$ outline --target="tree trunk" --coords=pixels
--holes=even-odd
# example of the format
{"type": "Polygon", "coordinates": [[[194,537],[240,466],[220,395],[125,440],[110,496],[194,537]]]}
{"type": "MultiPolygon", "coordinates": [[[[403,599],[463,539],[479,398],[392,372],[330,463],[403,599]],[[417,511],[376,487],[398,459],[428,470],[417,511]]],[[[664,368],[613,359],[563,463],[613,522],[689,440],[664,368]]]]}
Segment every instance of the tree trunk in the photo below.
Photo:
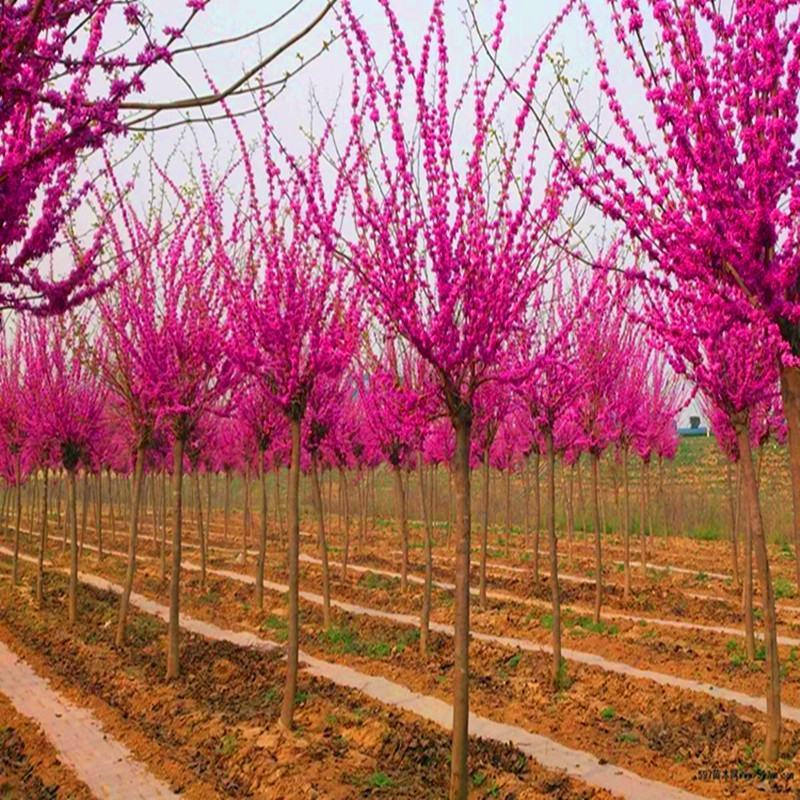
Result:
{"type": "MultiPolygon", "coordinates": [[[[747,657],[751,662],[755,660],[755,644],[753,606],[753,538],[747,499],[744,495],[744,487],[740,479],[739,493],[739,503],[740,509],[739,522],[744,524],[744,568],[745,572],[742,590],[742,603],[745,626],[745,645],[747,657]]],[[[741,479],[742,467],[740,458],[739,467],[739,475],[741,479]]]]}
{"type": "Polygon", "coordinates": [[[408,563],[409,555],[408,526],[406,502],[406,493],[401,468],[399,465],[392,465],[391,471],[392,471],[395,488],[395,493],[397,508],[397,513],[401,537],[401,591],[406,592],[408,588],[408,563]]]}
{"type": "Polygon", "coordinates": [[[259,450],[259,476],[261,505],[260,514],[259,541],[259,547],[256,568],[256,579],[255,583],[256,603],[259,610],[263,610],[264,600],[264,581],[267,539],[267,486],[266,473],[264,467],[264,450],[259,450]]]}
{"type": "Polygon", "coordinates": [[[428,505],[424,477],[425,471],[421,455],[418,461],[418,468],[421,504],[424,527],[424,537],[425,578],[420,625],[420,655],[425,656],[427,652],[429,633],[432,596],[432,537],[432,528],[430,512],[428,505]]]}
{"type": "Polygon", "coordinates": [[[82,480],[82,496],[81,500],[82,504],[82,513],[80,537],[79,557],[83,559],[83,550],[87,528],[88,514],[88,470],[84,468],[82,480]]]}
{"type": "Polygon", "coordinates": [[[781,391],[788,432],[788,446],[790,465],[790,477],[793,505],[793,523],[792,528],[795,556],[796,583],[800,588],[800,367],[784,367],[781,372],[781,391]]]}
{"type": "Polygon", "coordinates": [[[20,462],[20,456],[17,454],[15,462],[16,481],[15,492],[16,503],[15,510],[15,524],[13,553],[12,574],[12,581],[15,586],[19,584],[19,558],[21,527],[22,507],[22,486],[20,462]]]}
{"type": "Polygon", "coordinates": [[[506,534],[505,557],[508,558],[510,553],[510,544],[512,532],[511,517],[511,480],[512,474],[510,466],[506,469],[505,482],[505,522],[506,534]]]}
{"type": "Polygon", "coordinates": [[[292,730],[298,671],[299,635],[299,489],[301,438],[301,419],[290,418],[291,446],[290,466],[288,478],[287,497],[288,557],[289,588],[288,595],[288,629],[286,682],[280,720],[283,727],[288,730],[292,730]]]}
{"type": "Polygon", "coordinates": [[[479,578],[479,598],[481,609],[485,610],[487,606],[487,591],[486,580],[488,537],[489,511],[490,481],[489,446],[484,449],[484,456],[482,466],[482,517],[480,551],[479,578]]]}
{"type": "Polygon", "coordinates": [[[540,454],[537,449],[534,454],[534,526],[533,549],[533,574],[534,584],[538,586],[539,578],[539,559],[541,519],[541,492],[540,469],[540,454]]]}
{"type": "Polygon", "coordinates": [[[599,458],[598,454],[591,454],[591,479],[593,514],[593,520],[595,532],[595,591],[594,620],[595,624],[599,624],[602,604],[602,569],[601,536],[599,504],[599,458]]]}
{"type": "Polygon", "coordinates": [[[327,548],[322,494],[319,475],[318,454],[315,450],[312,455],[312,488],[318,525],[318,542],[322,571],[323,599],[323,622],[325,629],[329,629],[331,625],[330,594],[330,580],[327,548]]]}
{"type": "Polygon", "coordinates": [[[136,566],[136,555],[143,474],[144,457],[145,453],[144,448],[140,446],[136,452],[133,478],[134,484],[130,521],[128,559],[125,582],[120,600],[119,614],[115,640],[116,646],[121,647],[125,643],[130,597],[132,591],[136,566]]]}
{"type": "MultiPolygon", "coordinates": [[[[112,475],[111,470],[109,467],[107,471],[108,485],[109,508],[111,527],[111,545],[112,549],[116,549],[116,516],[113,502],[112,487],[112,475]]],[[[102,512],[102,496],[101,498],[101,514],[102,512]]]]}
{"type": "Polygon", "coordinates": [[[94,489],[95,511],[95,523],[97,535],[98,558],[101,562],[104,558],[103,539],[102,506],[101,485],[101,470],[99,470],[95,481],[93,481],[94,489]]]}
{"type": "Polygon", "coordinates": [[[70,544],[70,567],[68,597],[68,620],[70,624],[75,624],[77,620],[78,559],[77,522],[77,500],[76,473],[74,469],[67,469],[68,493],[67,501],[68,505],[66,517],[68,521],[70,544]]]}
{"type": "Polygon", "coordinates": [[[207,576],[207,562],[208,558],[207,545],[207,527],[204,519],[202,503],[202,495],[200,483],[199,471],[197,467],[193,470],[195,502],[195,517],[199,536],[201,577],[200,587],[201,592],[205,592],[207,576]]]}
{"type": "Polygon", "coordinates": [[[781,730],[780,670],[775,613],[775,605],[757,483],[753,463],[747,425],[736,425],[737,437],[741,459],[743,481],[747,499],[747,508],[751,528],[754,534],[754,546],[759,579],[764,623],[764,633],[766,656],[767,686],[767,726],[764,755],[767,762],[774,762],[779,758],[781,730]]]}
{"type": "Polygon", "coordinates": [[[225,483],[224,492],[224,534],[225,544],[227,545],[229,541],[230,508],[231,473],[229,469],[226,469],[224,479],[225,483]]]}
{"type": "Polygon", "coordinates": [[[624,600],[627,604],[630,598],[631,586],[630,551],[630,502],[629,479],[628,448],[626,444],[622,449],[623,493],[623,526],[624,548],[624,600]]]}
{"type": "Polygon", "coordinates": [[[732,466],[729,460],[726,465],[726,472],[730,518],[730,532],[731,554],[732,567],[734,582],[737,587],[741,586],[741,579],[739,571],[738,548],[736,533],[737,528],[736,497],[732,477],[732,466]]]}
{"type": "Polygon", "coordinates": [[[349,556],[350,542],[350,526],[351,522],[350,515],[350,504],[348,480],[345,470],[341,467],[339,468],[340,488],[340,492],[343,496],[344,506],[344,535],[342,565],[342,581],[346,583],[349,556]]]}
{"type": "Polygon", "coordinates": [[[555,509],[556,461],[552,430],[548,430],[547,439],[548,472],[547,499],[547,517],[550,569],[550,576],[552,607],[552,645],[553,651],[552,672],[554,688],[558,692],[563,686],[561,647],[560,594],[558,576],[558,556],[555,517],[555,509]]]}
{"type": "Polygon", "coordinates": [[[251,501],[250,494],[250,476],[248,467],[245,471],[244,477],[245,487],[244,507],[243,514],[242,543],[242,564],[244,565],[247,560],[248,535],[250,522],[250,505],[251,501]]]}
{"type": "Polygon", "coordinates": [[[359,548],[362,550],[365,544],[367,521],[366,492],[364,482],[364,476],[359,469],[358,483],[357,486],[358,490],[359,504],[359,548]]]}
{"type": "Polygon", "coordinates": [[[162,584],[166,578],[166,532],[167,524],[166,520],[167,512],[167,487],[166,470],[161,471],[161,531],[160,554],[160,563],[159,570],[162,584]]]}
{"type": "Polygon", "coordinates": [[[180,586],[182,555],[182,507],[183,455],[185,442],[177,437],[173,445],[173,520],[172,569],[170,579],[170,600],[168,634],[167,679],[177,678],[180,672],[179,659],[179,636],[180,586]]]}
{"type": "Polygon", "coordinates": [[[530,482],[530,468],[529,457],[526,456],[522,473],[523,481],[523,502],[524,524],[524,548],[527,552],[531,545],[531,529],[530,506],[531,489],[530,482]]]}
{"type": "Polygon", "coordinates": [[[640,558],[642,575],[646,578],[647,572],[647,551],[646,528],[646,506],[645,483],[645,463],[644,459],[642,462],[640,478],[640,502],[639,527],[641,554],[640,558]]]}
{"type": "Polygon", "coordinates": [[[571,564],[573,557],[573,540],[575,536],[576,527],[575,522],[574,497],[574,484],[576,467],[574,463],[570,466],[568,472],[562,456],[562,468],[566,482],[565,493],[567,536],[568,558],[571,564]]]}
{"type": "Polygon", "coordinates": [[[36,599],[37,607],[41,609],[43,604],[43,587],[44,565],[44,558],[48,535],[48,503],[49,471],[47,466],[44,467],[43,484],[42,521],[40,536],[37,566],[36,599]]]}
{"type": "Polygon", "coordinates": [[[470,579],[470,546],[471,524],[470,491],[470,469],[469,464],[471,429],[471,413],[457,412],[453,419],[456,440],[452,471],[454,488],[456,552],[455,575],[454,685],[450,796],[451,800],[467,800],[469,790],[468,751],[469,683],[470,579]]]}

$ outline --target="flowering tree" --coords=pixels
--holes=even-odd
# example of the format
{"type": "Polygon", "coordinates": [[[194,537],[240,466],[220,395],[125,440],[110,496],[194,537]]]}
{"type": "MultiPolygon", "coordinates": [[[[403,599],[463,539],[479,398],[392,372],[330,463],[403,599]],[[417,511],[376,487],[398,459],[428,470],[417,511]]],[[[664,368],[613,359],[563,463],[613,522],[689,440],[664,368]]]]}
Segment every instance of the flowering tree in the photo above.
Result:
{"type": "Polygon", "coordinates": [[[772,356],[780,360],[781,384],[788,429],[793,498],[797,579],[800,583],[800,262],[798,210],[800,206],[800,162],[796,132],[800,119],[797,99],[800,86],[800,20],[796,3],[758,0],[716,2],[708,0],[682,4],[607,1],[613,34],[647,103],[648,113],[642,116],[640,107],[626,109],[625,97],[636,94],[615,84],[593,10],[585,0],[567,0],[564,9],[579,13],[595,51],[598,82],[612,126],[594,125],[596,103],[584,113],[578,98],[570,98],[569,134],[557,148],[557,158],[566,181],[627,231],[645,257],[634,278],[657,284],[672,281],[673,289],[690,292],[701,305],[720,290],[740,306],[757,309],[770,332],[772,356]],[[576,148],[582,157],[570,158],[576,148]]]}
{"type": "Polygon", "coordinates": [[[101,451],[104,432],[103,416],[106,390],[96,373],[78,356],[79,346],[69,347],[66,342],[69,332],[61,325],[54,322],[39,321],[31,327],[26,348],[26,362],[31,375],[31,386],[38,401],[32,409],[31,430],[41,446],[59,454],[60,465],[66,471],[68,491],[68,512],[70,536],[70,564],[68,606],[68,617],[71,624],[77,620],[78,556],[76,477],[79,468],[91,469],[101,451]]]}
{"type": "MultiPolygon", "coordinates": [[[[130,215],[125,215],[126,235],[118,240],[129,242],[131,268],[119,288],[116,311],[108,303],[106,318],[112,341],[122,357],[117,379],[124,369],[132,380],[117,393],[126,399],[138,454],[154,431],[164,426],[172,440],[173,512],[173,534],[167,675],[170,679],[179,675],[179,619],[182,515],[182,486],[185,450],[201,419],[227,391],[232,373],[224,357],[226,347],[223,323],[227,300],[221,271],[222,253],[229,243],[224,239],[220,219],[219,188],[203,168],[200,187],[186,199],[166,175],[161,175],[168,197],[173,199],[169,236],[165,236],[163,219],[155,217],[150,228],[130,215]]],[[[135,561],[135,540],[131,541],[129,577],[135,561]]],[[[124,632],[124,606],[119,621],[124,632]]],[[[239,228],[235,222],[231,233],[238,236],[239,228]]],[[[142,459],[137,457],[136,466],[140,468],[142,459]]]]}
{"type": "Polygon", "coordinates": [[[721,429],[734,435],[742,472],[742,482],[748,517],[747,524],[753,539],[764,620],[767,678],[767,733],[765,741],[765,757],[771,762],[779,756],[781,719],[780,700],[780,668],[777,641],[774,592],[771,579],[757,479],[751,449],[751,438],[775,394],[779,379],[779,364],[774,355],[774,340],[770,329],[760,324],[762,319],[758,311],[753,309],[749,318],[731,314],[732,309],[738,312],[740,307],[730,301],[731,290],[719,286],[699,313],[697,304],[692,297],[677,298],[666,293],[647,295],[649,317],[665,345],[665,350],[676,372],[687,376],[726,420],[721,429]]]}
{"type": "Polygon", "coordinates": [[[18,571],[22,504],[21,492],[22,484],[28,472],[31,452],[30,442],[32,431],[30,416],[30,379],[39,364],[33,363],[26,365],[24,356],[26,350],[25,331],[20,327],[10,340],[5,332],[0,341],[0,442],[4,464],[4,477],[15,490],[15,519],[12,570],[12,582],[16,585],[19,579],[18,571]]]}
{"type": "Polygon", "coordinates": [[[402,471],[412,469],[416,437],[424,418],[420,420],[421,400],[413,385],[412,362],[398,355],[396,344],[389,339],[381,358],[375,359],[360,396],[364,417],[377,449],[389,465],[392,472],[401,540],[401,588],[404,593],[407,589],[408,555],[408,528],[406,490],[402,471]]]}
{"type": "MultiPolygon", "coordinates": [[[[389,69],[376,56],[369,33],[349,2],[343,2],[344,42],[352,62],[352,138],[344,166],[350,182],[355,234],[346,255],[386,328],[409,342],[437,375],[439,396],[456,436],[453,469],[456,511],[455,670],[451,797],[466,798],[469,783],[467,770],[470,519],[470,447],[475,393],[482,384],[501,376],[500,365],[508,334],[521,319],[531,295],[540,285],[546,265],[547,235],[559,212],[556,195],[536,196],[538,137],[527,107],[518,113],[509,141],[498,143],[498,120],[509,104],[510,89],[499,84],[495,70],[483,73],[475,55],[471,74],[460,88],[452,88],[448,65],[448,47],[442,0],[434,1],[419,53],[413,56],[389,0],[382,0],[390,41],[389,69]],[[468,142],[463,160],[459,156],[465,130],[468,142]]],[[[533,58],[533,76],[523,92],[532,97],[547,40],[533,58]]],[[[500,47],[502,24],[494,31],[493,46],[500,47]]]]}
{"type": "MultiPolygon", "coordinates": [[[[257,186],[252,159],[234,117],[230,118],[240,142],[249,215],[248,253],[238,264],[233,247],[228,251],[227,274],[236,312],[230,316],[231,356],[261,394],[279,408],[289,425],[291,445],[288,494],[289,600],[287,680],[280,719],[286,728],[292,728],[298,668],[299,492],[302,427],[310,396],[318,380],[337,380],[347,369],[357,346],[361,323],[359,298],[345,282],[343,273],[330,247],[324,247],[312,235],[318,221],[308,198],[324,192],[319,173],[320,150],[327,139],[312,146],[308,162],[302,165],[291,160],[293,180],[284,180],[270,145],[272,131],[266,117],[262,115],[264,177],[266,188],[263,193],[257,186]]],[[[324,221],[329,238],[335,237],[339,190],[335,190],[330,214],[324,221]]]]}
{"type": "Polygon", "coordinates": [[[0,306],[47,313],[60,313],[97,292],[102,285],[93,280],[101,261],[104,226],[100,226],[87,242],[80,243],[69,233],[68,222],[91,188],[91,181],[77,181],[78,170],[86,154],[99,149],[109,137],[122,133],[121,104],[144,88],[144,76],[153,65],[170,59],[172,48],[204,3],[191,0],[179,27],[171,27],[165,35],[154,34],[143,25],[139,4],[125,0],[29,0],[0,7],[0,124],[0,275],[0,306]],[[74,265],[64,278],[54,278],[42,268],[46,258],[68,240],[74,265]],[[127,50],[116,49],[105,32],[121,24],[131,32],[127,50]]]}

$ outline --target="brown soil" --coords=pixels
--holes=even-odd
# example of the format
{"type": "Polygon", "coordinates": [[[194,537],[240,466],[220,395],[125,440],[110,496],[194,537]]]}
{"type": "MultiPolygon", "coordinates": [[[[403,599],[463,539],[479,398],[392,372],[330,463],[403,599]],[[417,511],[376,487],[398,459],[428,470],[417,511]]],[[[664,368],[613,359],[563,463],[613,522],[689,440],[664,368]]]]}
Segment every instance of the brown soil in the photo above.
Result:
{"type": "MultiPolygon", "coordinates": [[[[550,689],[548,655],[514,652],[493,644],[471,643],[472,682],[471,701],[474,710],[496,720],[514,724],[557,740],[568,746],[601,754],[609,761],[643,775],[712,796],[762,797],[762,788],[733,781],[698,785],[698,775],[709,767],[732,770],[745,763],[755,768],[763,739],[763,715],[703,696],[570,663],[570,689],[554,695],[550,689]]],[[[452,639],[434,634],[429,658],[420,663],[414,630],[390,622],[335,613],[336,624],[330,632],[323,631],[320,608],[304,605],[301,647],[314,655],[391,679],[416,690],[448,701],[451,695],[452,639]]],[[[192,614],[232,629],[260,630],[265,638],[280,639],[285,629],[283,601],[273,594],[267,594],[269,606],[262,615],[251,607],[253,587],[210,576],[205,594],[200,594],[198,573],[184,574],[184,608],[192,614]]],[[[145,566],[140,571],[136,590],[166,602],[166,587],[161,585],[154,570],[145,566]]],[[[800,727],[789,724],[786,733],[784,754],[800,777],[800,727]]],[[[118,580],[122,565],[104,564],[103,573],[118,580]]],[[[788,782],[774,784],[773,791],[790,788],[788,782]]],[[[800,787],[800,780],[790,782],[793,788],[800,787]]],[[[312,588],[306,578],[303,588],[312,588]]]]}
{"type": "Polygon", "coordinates": [[[35,722],[16,712],[13,705],[4,695],[0,694],[0,797],[7,800],[91,800],[93,796],[89,790],[59,758],[57,753],[35,722]]]}
{"type": "MultiPolygon", "coordinates": [[[[279,654],[263,654],[189,635],[182,637],[182,677],[169,683],[163,679],[165,626],[150,616],[132,613],[130,643],[124,648],[113,647],[113,626],[118,598],[83,586],[80,593],[80,622],[70,631],[63,624],[65,577],[48,576],[44,612],[34,611],[26,594],[0,586],[0,635],[71,698],[92,708],[112,733],[127,744],[137,758],[188,798],[239,797],[444,797],[448,778],[449,740],[445,732],[406,713],[396,713],[355,693],[301,674],[296,732],[284,734],[277,725],[284,671],[279,654]]],[[[475,797],[576,798],[608,796],[539,766],[512,747],[475,740],[470,744],[475,797]]]]}

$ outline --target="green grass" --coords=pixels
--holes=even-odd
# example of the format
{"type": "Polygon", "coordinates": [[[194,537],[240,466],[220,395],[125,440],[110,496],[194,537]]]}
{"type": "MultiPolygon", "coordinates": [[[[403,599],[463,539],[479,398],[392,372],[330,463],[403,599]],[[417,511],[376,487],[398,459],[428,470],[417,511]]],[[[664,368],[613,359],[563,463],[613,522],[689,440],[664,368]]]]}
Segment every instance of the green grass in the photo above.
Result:
{"type": "Polygon", "coordinates": [[[368,785],[372,788],[379,789],[388,789],[393,787],[394,783],[390,777],[384,773],[379,771],[372,773],[367,780],[368,785]]]}
{"type": "Polygon", "coordinates": [[[796,593],[795,589],[791,581],[782,576],[774,578],[774,593],[776,599],[791,598],[795,597],[796,593]]]}
{"type": "Polygon", "coordinates": [[[285,642],[288,638],[288,624],[287,620],[272,613],[267,619],[262,622],[261,629],[266,632],[270,632],[279,642],[285,642]]]}
{"type": "Polygon", "coordinates": [[[321,632],[319,637],[322,645],[328,650],[340,654],[348,654],[363,655],[375,659],[384,659],[390,657],[393,652],[402,653],[407,647],[419,641],[419,629],[411,628],[398,632],[392,639],[370,639],[361,637],[356,630],[346,625],[335,625],[330,628],[321,632]]]}
{"type": "Polygon", "coordinates": [[[614,708],[610,707],[604,707],[600,712],[600,716],[602,720],[609,721],[613,720],[616,716],[616,712],[614,708]]]}
{"type": "Polygon", "coordinates": [[[690,529],[687,533],[688,538],[701,541],[717,541],[724,538],[724,532],[718,529],[710,527],[704,527],[702,528],[698,528],[690,529]]]}
{"type": "Polygon", "coordinates": [[[238,740],[235,734],[226,734],[221,738],[220,743],[217,749],[218,753],[224,756],[231,756],[238,748],[238,740]]]}
{"type": "Polygon", "coordinates": [[[370,572],[364,573],[359,582],[363,587],[370,589],[374,589],[391,590],[395,588],[399,585],[399,579],[370,572]]]}

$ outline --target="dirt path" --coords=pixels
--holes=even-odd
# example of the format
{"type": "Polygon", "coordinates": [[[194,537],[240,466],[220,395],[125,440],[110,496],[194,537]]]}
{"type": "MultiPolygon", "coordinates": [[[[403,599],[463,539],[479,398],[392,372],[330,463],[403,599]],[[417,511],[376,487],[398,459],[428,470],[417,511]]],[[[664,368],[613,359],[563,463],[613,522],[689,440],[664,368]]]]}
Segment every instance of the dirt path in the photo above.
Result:
{"type": "Polygon", "coordinates": [[[96,797],[111,800],[158,800],[178,797],[133,758],[129,750],[107,733],[96,718],[86,709],[77,706],[52,689],[48,683],[4,644],[0,641],[0,692],[7,696],[20,714],[33,720],[39,725],[62,759],[86,785],[96,797]]]}

